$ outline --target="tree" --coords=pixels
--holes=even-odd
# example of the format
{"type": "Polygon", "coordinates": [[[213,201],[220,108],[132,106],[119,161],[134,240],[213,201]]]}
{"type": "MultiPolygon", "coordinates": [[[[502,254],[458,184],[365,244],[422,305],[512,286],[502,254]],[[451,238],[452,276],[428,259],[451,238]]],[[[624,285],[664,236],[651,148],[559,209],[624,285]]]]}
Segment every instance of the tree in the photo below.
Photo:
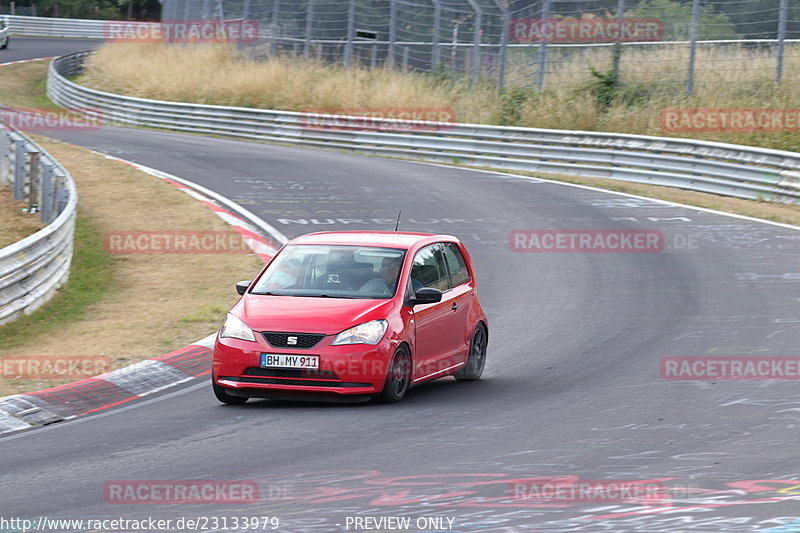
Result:
{"type": "MultiPolygon", "coordinates": [[[[676,0],[641,0],[636,6],[626,12],[626,17],[637,18],[653,18],[662,20],[665,25],[665,40],[688,40],[690,36],[690,31],[692,16],[692,2],[683,3],[676,0]]],[[[699,40],[724,39],[737,39],[742,37],[735,29],[733,22],[726,14],[715,12],[712,6],[707,5],[701,7],[698,35],[699,40]]]]}

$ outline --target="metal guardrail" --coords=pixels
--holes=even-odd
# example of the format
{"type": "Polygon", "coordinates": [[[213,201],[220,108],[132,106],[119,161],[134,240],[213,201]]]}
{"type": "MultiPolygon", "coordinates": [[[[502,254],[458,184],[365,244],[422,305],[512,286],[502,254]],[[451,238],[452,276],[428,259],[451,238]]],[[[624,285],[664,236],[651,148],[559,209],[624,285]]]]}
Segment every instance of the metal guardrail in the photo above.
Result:
{"type": "Polygon", "coordinates": [[[105,28],[109,21],[84,19],[75,19],[10,15],[0,15],[9,24],[11,35],[89,38],[104,39],[105,28]]]}
{"type": "Polygon", "coordinates": [[[127,124],[308,146],[357,151],[379,155],[448,163],[456,162],[477,166],[612,179],[679,188],[741,198],[797,204],[800,199],[800,153],[688,139],[583,131],[553,130],[456,123],[417,123],[414,131],[396,132],[404,127],[404,122],[383,119],[373,128],[365,128],[363,118],[171,102],[129,97],[87,88],[66,79],[80,72],[88,51],[60,57],[51,63],[48,79],[48,94],[53,101],[67,108],[99,110],[106,123],[127,124]],[[326,121],[336,127],[324,127],[326,121]]]}
{"type": "Polygon", "coordinates": [[[77,192],[71,176],[54,158],[29,138],[15,129],[0,122],[0,186],[12,185],[15,199],[27,202],[30,211],[40,213],[42,221],[48,223],[46,227],[16,243],[0,249],[0,324],[10,322],[22,314],[29,314],[52,297],[54,293],[68,278],[72,258],[74,226],[77,209],[77,192]]]}
{"type": "MultiPolygon", "coordinates": [[[[113,32],[110,28],[114,26],[118,28],[124,27],[129,28],[133,27],[154,29],[161,27],[161,23],[152,22],[61,18],[8,15],[0,15],[0,19],[6,21],[10,29],[10,35],[77,38],[108,39],[113,32]]],[[[264,27],[259,27],[258,38],[266,38],[270,36],[269,29],[264,27]]]]}

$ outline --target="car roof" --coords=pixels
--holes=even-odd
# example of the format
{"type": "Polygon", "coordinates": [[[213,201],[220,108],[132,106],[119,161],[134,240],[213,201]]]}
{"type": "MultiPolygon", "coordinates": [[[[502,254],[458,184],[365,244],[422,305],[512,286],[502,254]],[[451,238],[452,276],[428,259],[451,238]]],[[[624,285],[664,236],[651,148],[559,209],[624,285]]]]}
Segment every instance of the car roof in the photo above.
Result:
{"type": "Polygon", "coordinates": [[[440,241],[458,242],[455,237],[447,235],[411,232],[377,231],[344,231],[342,232],[317,232],[304,235],[291,240],[289,244],[315,244],[338,245],[380,246],[409,249],[416,244],[425,241],[435,242],[440,241]]]}

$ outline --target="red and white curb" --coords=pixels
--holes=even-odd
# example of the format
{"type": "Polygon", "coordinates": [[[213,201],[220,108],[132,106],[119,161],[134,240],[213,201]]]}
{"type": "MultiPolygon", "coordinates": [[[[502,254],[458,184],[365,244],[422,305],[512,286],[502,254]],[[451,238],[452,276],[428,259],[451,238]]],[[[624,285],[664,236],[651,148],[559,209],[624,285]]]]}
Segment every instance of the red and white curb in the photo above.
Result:
{"type": "MultiPolygon", "coordinates": [[[[67,420],[122,404],[210,374],[215,333],[205,338],[178,350],[150,359],[144,360],[98,376],[34,392],[14,395],[0,398],[0,434],[67,420]]],[[[288,238],[254,214],[221,195],[182,178],[135,163],[103,154],[99,154],[113,160],[127,164],[141,171],[164,180],[202,202],[241,234],[252,250],[265,262],[269,261],[288,238]]]]}

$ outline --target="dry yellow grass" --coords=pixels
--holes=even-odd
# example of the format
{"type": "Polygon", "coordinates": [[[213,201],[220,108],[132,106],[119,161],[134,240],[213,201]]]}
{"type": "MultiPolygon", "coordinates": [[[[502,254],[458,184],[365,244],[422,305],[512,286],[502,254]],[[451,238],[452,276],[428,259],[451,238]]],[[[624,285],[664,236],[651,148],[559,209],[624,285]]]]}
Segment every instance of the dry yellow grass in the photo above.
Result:
{"type": "MultiPolygon", "coordinates": [[[[149,98],[299,111],[310,108],[394,107],[453,108],[458,121],[563,129],[576,129],[690,137],[800,151],[800,136],[791,132],[671,133],[660,128],[660,111],[666,108],[684,107],[719,108],[794,108],[800,96],[800,84],[795,83],[800,66],[800,45],[791,45],[786,48],[785,83],[779,87],[774,84],[775,58],[769,50],[739,46],[699,46],[695,97],[684,97],[688,48],[684,46],[644,47],[625,46],[621,64],[624,83],[620,97],[606,110],[600,111],[592,94],[584,88],[592,81],[590,67],[607,72],[611,62],[611,48],[592,48],[582,51],[551,50],[545,89],[541,94],[531,89],[501,94],[489,82],[472,87],[466,82],[417,73],[404,74],[386,69],[355,68],[347,70],[317,61],[296,61],[281,57],[256,62],[236,52],[232,46],[210,44],[182,46],[116,43],[102,46],[92,58],[82,82],[94,88],[149,98]]],[[[509,85],[531,85],[535,79],[536,48],[526,50],[514,49],[509,57],[509,85]]]]}
{"type": "Polygon", "coordinates": [[[10,187],[0,187],[0,248],[7,246],[24,238],[34,233],[43,227],[43,225],[38,214],[31,214],[23,212],[22,209],[27,208],[27,204],[23,202],[14,201],[10,187]]]}
{"type": "MultiPolygon", "coordinates": [[[[775,82],[775,56],[771,51],[732,44],[722,47],[706,45],[698,48],[694,96],[685,96],[686,71],[688,59],[688,46],[650,47],[625,47],[621,62],[622,96],[604,112],[600,112],[591,94],[579,89],[592,82],[590,67],[606,72],[611,64],[611,48],[591,48],[581,52],[551,54],[552,63],[546,77],[545,91],[526,100],[518,110],[518,125],[549,128],[613,131],[650,135],[679,136],[792,150],[800,150],[800,140],[796,132],[698,132],[674,133],[662,129],[660,112],[666,108],[797,108],[800,91],[796,73],[800,70],[800,46],[791,45],[786,48],[784,67],[784,83],[778,87],[775,82]]],[[[510,79],[534,79],[535,71],[529,64],[530,58],[516,58],[510,70],[510,79]]]]}
{"type": "Polygon", "coordinates": [[[430,108],[455,107],[476,112],[469,119],[486,121],[491,119],[491,105],[487,106],[485,101],[494,91],[466,91],[460,83],[443,86],[432,79],[421,76],[409,76],[388,70],[353,69],[349,71],[314,60],[295,62],[283,57],[264,61],[254,61],[237,53],[232,46],[215,44],[172,46],[157,44],[132,44],[116,43],[103,46],[91,57],[88,72],[80,81],[88,86],[136,96],[179,101],[288,110],[301,110],[309,108],[352,107],[425,107],[430,108]]]}

